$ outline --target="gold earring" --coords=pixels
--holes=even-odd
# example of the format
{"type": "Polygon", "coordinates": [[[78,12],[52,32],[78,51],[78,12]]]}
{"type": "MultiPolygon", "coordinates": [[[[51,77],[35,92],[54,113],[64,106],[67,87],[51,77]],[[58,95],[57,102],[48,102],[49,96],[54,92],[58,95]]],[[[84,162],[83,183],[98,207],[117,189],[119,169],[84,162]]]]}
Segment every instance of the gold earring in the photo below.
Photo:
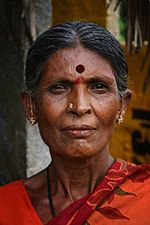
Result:
{"type": "Polygon", "coordinates": [[[36,121],[34,117],[33,108],[32,109],[32,104],[31,95],[30,98],[30,116],[29,121],[31,125],[35,125],[36,121]]]}
{"type": "Polygon", "coordinates": [[[121,123],[123,123],[124,118],[120,115],[118,119],[117,118],[117,122],[120,126],[121,123]]]}
{"type": "Polygon", "coordinates": [[[36,122],[34,118],[33,117],[32,115],[29,119],[29,121],[31,125],[35,125],[36,122]]]}

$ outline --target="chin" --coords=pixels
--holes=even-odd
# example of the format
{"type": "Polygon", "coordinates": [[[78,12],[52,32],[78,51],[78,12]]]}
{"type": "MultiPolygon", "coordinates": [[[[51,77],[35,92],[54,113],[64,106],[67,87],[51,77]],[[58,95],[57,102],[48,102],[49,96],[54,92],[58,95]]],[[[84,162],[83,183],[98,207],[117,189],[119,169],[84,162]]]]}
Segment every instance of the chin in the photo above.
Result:
{"type": "Polygon", "coordinates": [[[68,151],[65,153],[70,157],[68,158],[77,159],[83,159],[91,157],[94,155],[96,155],[97,152],[95,151],[94,150],[93,146],[87,145],[87,142],[86,144],[81,142],[82,143],[74,143],[73,145],[69,146],[69,150],[67,147],[68,151]],[[70,150],[71,148],[71,152],[70,150]]]}

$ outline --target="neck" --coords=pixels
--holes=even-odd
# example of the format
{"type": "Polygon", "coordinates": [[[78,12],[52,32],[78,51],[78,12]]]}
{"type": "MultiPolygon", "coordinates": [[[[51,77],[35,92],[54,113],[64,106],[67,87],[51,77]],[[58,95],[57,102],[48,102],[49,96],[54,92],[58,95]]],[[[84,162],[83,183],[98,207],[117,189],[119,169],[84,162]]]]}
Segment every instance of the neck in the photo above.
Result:
{"type": "Polygon", "coordinates": [[[103,151],[97,155],[90,158],[73,160],[61,158],[59,156],[55,155],[52,156],[52,162],[49,168],[50,179],[52,192],[52,195],[57,195],[58,193],[64,196],[72,202],[84,196],[89,193],[91,193],[103,178],[105,176],[106,172],[113,162],[113,158],[109,155],[108,151],[103,151]]]}

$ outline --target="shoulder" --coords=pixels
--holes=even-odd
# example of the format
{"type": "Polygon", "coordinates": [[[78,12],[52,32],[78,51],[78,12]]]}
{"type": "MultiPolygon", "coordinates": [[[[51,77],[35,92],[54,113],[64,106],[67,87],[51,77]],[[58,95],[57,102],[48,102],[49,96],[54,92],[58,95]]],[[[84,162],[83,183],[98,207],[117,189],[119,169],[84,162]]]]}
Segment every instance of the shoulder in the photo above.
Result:
{"type": "Polygon", "coordinates": [[[14,198],[19,194],[23,187],[23,181],[21,180],[17,181],[15,181],[8,184],[4,185],[0,187],[0,202],[4,199],[10,198],[10,197],[14,198]]]}
{"type": "Polygon", "coordinates": [[[23,192],[23,184],[22,180],[18,180],[20,181],[15,181],[5,185],[1,186],[0,189],[0,224],[7,224],[7,223],[10,219],[12,220],[14,214],[15,216],[16,212],[17,211],[19,212],[22,205],[23,200],[22,196],[24,195],[23,192]]]}
{"type": "Polygon", "coordinates": [[[134,181],[138,181],[142,182],[148,179],[150,179],[150,164],[143,164],[137,165],[133,163],[129,162],[119,159],[118,159],[115,164],[117,169],[115,169],[119,172],[121,172],[125,174],[128,178],[133,180],[134,181]]]}
{"type": "Polygon", "coordinates": [[[123,184],[121,185],[128,189],[131,193],[133,191],[138,197],[139,195],[141,200],[143,198],[146,199],[146,198],[149,199],[150,197],[150,165],[148,164],[144,164],[136,165],[132,163],[128,162],[122,162],[123,167],[122,171],[125,176],[123,177],[125,178],[123,184]]]}
{"type": "Polygon", "coordinates": [[[137,165],[129,163],[128,162],[127,168],[128,174],[128,178],[132,180],[134,182],[140,182],[144,183],[145,181],[149,181],[150,183],[150,165],[148,164],[143,164],[137,165]]]}
{"type": "Polygon", "coordinates": [[[8,184],[0,187],[0,224],[12,224],[16,225],[25,224],[33,224],[40,225],[42,224],[40,220],[33,207],[25,187],[23,180],[18,180],[20,181],[15,181],[8,184]]]}
{"type": "Polygon", "coordinates": [[[108,178],[112,179],[117,182],[119,179],[121,184],[130,184],[131,188],[136,187],[143,189],[150,189],[150,166],[149,164],[145,164],[135,165],[135,164],[118,159],[108,173],[108,178]]]}
{"type": "Polygon", "coordinates": [[[31,208],[31,204],[30,199],[27,192],[25,187],[24,182],[23,180],[18,180],[2,186],[0,188],[0,213],[1,215],[1,211],[5,211],[5,209],[8,213],[9,209],[10,209],[14,211],[18,210],[20,211],[22,206],[23,209],[31,208]],[[15,208],[14,206],[15,204],[15,208]]]}

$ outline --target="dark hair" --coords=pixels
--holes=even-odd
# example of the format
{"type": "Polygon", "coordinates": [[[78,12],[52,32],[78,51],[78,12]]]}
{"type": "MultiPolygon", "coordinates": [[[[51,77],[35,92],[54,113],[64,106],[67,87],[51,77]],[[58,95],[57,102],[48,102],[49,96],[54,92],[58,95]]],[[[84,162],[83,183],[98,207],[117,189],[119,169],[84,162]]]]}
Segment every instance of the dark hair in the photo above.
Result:
{"type": "Polygon", "coordinates": [[[88,49],[106,58],[111,64],[115,72],[116,79],[118,88],[118,91],[120,95],[127,89],[127,83],[128,69],[122,48],[120,46],[119,42],[115,39],[111,33],[102,27],[98,25],[93,23],[83,22],[75,21],[77,22],[68,22],[54,26],[50,28],[40,35],[35,41],[29,50],[27,57],[25,74],[26,78],[25,83],[26,88],[32,93],[36,90],[40,76],[42,72],[43,63],[54,53],[58,50],[64,48],[74,48],[80,45],[87,49],[88,49]]]}

